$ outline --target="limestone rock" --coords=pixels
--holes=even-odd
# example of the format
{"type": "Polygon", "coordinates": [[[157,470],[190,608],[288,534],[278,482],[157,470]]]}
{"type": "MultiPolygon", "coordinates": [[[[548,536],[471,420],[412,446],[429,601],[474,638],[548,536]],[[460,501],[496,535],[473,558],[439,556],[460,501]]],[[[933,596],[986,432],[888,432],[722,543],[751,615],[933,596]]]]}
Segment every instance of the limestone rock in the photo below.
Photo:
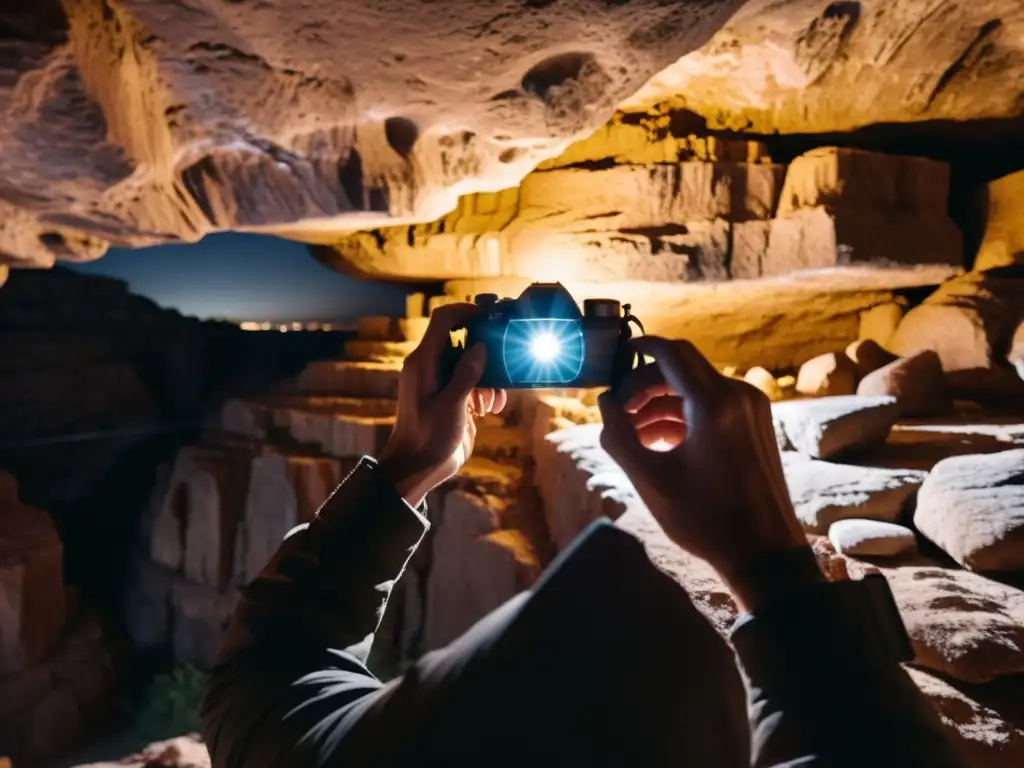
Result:
{"type": "Polygon", "coordinates": [[[983,238],[975,258],[974,270],[986,270],[1016,264],[1024,264],[1024,209],[1020,198],[1024,193],[1024,172],[1019,171],[987,183],[984,194],[986,219],[983,238]]]}
{"type": "Polygon", "coordinates": [[[4,498],[0,498],[0,676],[13,674],[26,667],[42,661],[55,647],[64,628],[67,610],[65,588],[63,581],[63,547],[56,527],[47,512],[21,504],[17,497],[16,485],[11,476],[0,473],[7,490],[4,498]]]}
{"type": "Polygon", "coordinates": [[[882,571],[888,580],[916,654],[914,664],[967,683],[984,683],[1001,676],[1024,672],[1024,592],[969,572],[935,567],[905,566],[882,571]]]}
{"type": "Polygon", "coordinates": [[[137,649],[141,652],[166,650],[170,644],[173,620],[172,615],[171,590],[175,574],[165,567],[151,561],[147,557],[137,557],[133,558],[126,589],[124,618],[126,627],[137,649]]]}
{"type": "Polygon", "coordinates": [[[863,378],[872,372],[898,359],[896,355],[889,352],[876,342],[870,339],[859,339],[848,346],[845,351],[845,355],[855,364],[858,380],[863,378]]]}
{"type": "Polygon", "coordinates": [[[783,399],[783,390],[773,375],[765,369],[759,366],[755,366],[747,371],[743,376],[743,380],[760,390],[773,402],[783,399]]]}
{"type": "Polygon", "coordinates": [[[241,515],[249,479],[249,459],[243,454],[222,453],[198,448],[185,448],[177,455],[170,479],[167,492],[155,517],[151,542],[151,558],[157,563],[173,571],[182,571],[196,583],[223,586],[231,579],[234,566],[234,540],[241,515]]]}
{"type": "Polygon", "coordinates": [[[147,745],[137,753],[124,757],[114,762],[92,763],[77,768],[211,768],[211,760],[208,752],[197,733],[178,737],[147,745]]]}
{"type": "Polygon", "coordinates": [[[926,417],[940,415],[948,411],[953,404],[938,355],[929,349],[910,357],[900,359],[874,371],[861,380],[857,388],[857,395],[872,397],[891,395],[897,399],[901,415],[911,417],[926,417]]]}
{"type": "Polygon", "coordinates": [[[954,687],[948,682],[936,676],[914,668],[907,668],[910,677],[935,708],[954,741],[959,745],[971,768],[1015,768],[1024,761],[1024,727],[984,703],[979,691],[964,691],[954,687]]]}
{"type": "Polygon", "coordinates": [[[891,342],[892,352],[905,357],[927,349],[934,350],[940,357],[944,370],[951,372],[989,369],[1006,359],[1012,337],[1024,314],[1024,281],[1003,269],[985,273],[970,273],[946,283],[906,315],[900,324],[891,342]]]}
{"type": "Polygon", "coordinates": [[[829,538],[840,554],[853,556],[884,557],[906,554],[916,549],[916,541],[913,531],[901,525],[875,520],[848,518],[832,523],[828,531],[829,538]]]}
{"type": "Polygon", "coordinates": [[[796,390],[802,394],[810,396],[838,396],[855,394],[857,384],[856,379],[857,373],[855,363],[842,353],[828,353],[808,360],[800,368],[796,383],[796,390]]]}
{"type": "Polygon", "coordinates": [[[839,464],[815,460],[795,453],[783,453],[783,467],[789,491],[798,518],[805,531],[825,535],[834,522],[849,518],[860,518],[890,522],[898,520],[906,503],[925,479],[925,473],[913,470],[894,470],[839,464]]]}
{"type": "Polygon", "coordinates": [[[379,363],[347,361],[318,361],[310,364],[300,373],[295,382],[296,391],[300,394],[311,395],[331,395],[357,397],[397,398],[398,384],[401,366],[396,362],[379,363]]]}
{"type": "Polygon", "coordinates": [[[551,538],[559,552],[592,522],[602,517],[615,520],[625,512],[628,502],[635,497],[635,490],[620,468],[600,446],[601,424],[587,424],[558,430],[547,435],[543,445],[538,447],[535,457],[536,467],[535,480],[541,495],[551,538]]]}
{"type": "Polygon", "coordinates": [[[116,679],[113,657],[96,618],[88,613],[77,618],[45,660],[33,667],[0,678],[0,744],[13,765],[43,765],[92,738],[108,726],[115,713],[116,699],[116,679]]]}
{"type": "Polygon", "coordinates": [[[179,578],[174,581],[171,588],[171,602],[173,613],[173,649],[175,661],[180,664],[190,664],[203,669],[212,669],[223,633],[237,603],[239,594],[237,589],[231,588],[223,591],[213,586],[198,584],[179,578]]]}
{"type": "Polygon", "coordinates": [[[357,226],[379,226],[394,218],[433,220],[453,206],[457,193],[513,187],[529,170],[605,122],[622,99],[636,91],[652,74],[704,43],[742,3],[737,0],[677,8],[645,0],[628,5],[530,4],[509,1],[485,6],[468,2],[447,5],[443,14],[428,6],[320,3],[296,14],[284,3],[229,10],[210,0],[170,11],[159,4],[75,5],[62,14],[32,8],[13,28],[33,31],[11,36],[21,54],[3,87],[1,103],[22,105],[5,111],[1,129],[6,149],[0,171],[10,189],[0,212],[0,249],[16,262],[47,266],[57,259],[85,260],[102,254],[109,239],[141,245],[178,238],[193,241],[210,231],[247,227],[313,239],[357,226]],[[380,30],[387,30],[387,52],[381,53],[380,30]],[[446,46],[422,46],[424,40],[443,40],[446,46]]]}
{"type": "Polygon", "coordinates": [[[974,571],[1024,571],[1024,448],[987,455],[972,455],[951,457],[937,463],[921,488],[914,520],[919,530],[964,566],[974,571]]]}
{"type": "Polygon", "coordinates": [[[1017,59],[1004,35],[1012,39],[1024,23],[1015,2],[1004,0],[978,5],[958,5],[935,17],[925,17],[927,5],[913,3],[905,8],[905,15],[892,15],[891,6],[861,3],[856,6],[807,4],[794,0],[756,0],[744,6],[705,46],[654,76],[645,88],[621,105],[624,111],[637,111],[658,103],[664,110],[685,109],[708,120],[709,127],[766,134],[847,132],[874,123],[913,123],[926,113],[930,119],[964,121],[1017,114],[1012,94],[1004,91],[1004,79],[1021,80],[1017,59]]]}
{"type": "Polygon", "coordinates": [[[426,586],[426,609],[422,651],[429,651],[442,647],[458,637],[482,617],[528,587],[540,573],[540,565],[521,543],[519,533],[503,528],[502,509],[516,501],[489,495],[479,496],[461,491],[453,491],[445,495],[440,509],[434,509],[432,515],[431,560],[426,586]]]}
{"type": "Polygon", "coordinates": [[[861,314],[858,339],[872,341],[883,348],[889,343],[904,313],[903,306],[896,302],[891,302],[870,308],[861,314]]]}
{"type": "Polygon", "coordinates": [[[254,580],[279,547],[286,534],[299,523],[308,522],[342,478],[340,464],[329,459],[287,456],[269,451],[252,458],[247,486],[242,488],[244,501],[233,535],[233,571],[237,579],[244,584],[254,580]]]}
{"type": "Polygon", "coordinates": [[[779,448],[786,451],[788,446],[811,457],[825,459],[852,454],[884,442],[897,418],[898,406],[895,398],[846,396],[794,401],[773,404],[772,409],[777,435],[784,434],[787,440],[779,448]]]}

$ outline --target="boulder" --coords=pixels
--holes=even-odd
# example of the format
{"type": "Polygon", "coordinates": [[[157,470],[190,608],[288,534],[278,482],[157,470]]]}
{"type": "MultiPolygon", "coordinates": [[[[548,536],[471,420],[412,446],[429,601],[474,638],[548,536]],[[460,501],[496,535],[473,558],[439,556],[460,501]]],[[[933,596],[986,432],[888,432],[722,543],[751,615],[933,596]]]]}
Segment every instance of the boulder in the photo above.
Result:
{"type": "Polygon", "coordinates": [[[886,557],[907,554],[916,549],[916,540],[913,531],[901,525],[875,520],[850,518],[836,521],[829,528],[828,534],[830,540],[840,554],[853,556],[886,557]]]}
{"type": "Polygon", "coordinates": [[[783,397],[783,390],[774,376],[764,368],[759,366],[755,366],[747,371],[743,376],[743,380],[760,390],[773,402],[780,401],[783,397]]]}
{"type": "Polygon", "coordinates": [[[827,534],[830,526],[838,520],[857,518],[894,522],[899,519],[906,503],[925,479],[926,473],[913,470],[896,470],[857,466],[820,461],[789,452],[783,454],[783,467],[789,492],[798,518],[805,531],[818,534],[827,534]]]}
{"type": "Polygon", "coordinates": [[[1018,171],[989,182],[984,189],[984,211],[986,216],[983,237],[974,261],[974,270],[982,271],[1012,265],[1024,265],[1024,183],[1024,171],[1018,171]]]}
{"type": "Polygon", "coordinates": [[[1024,279],[1010,268],[982,273],[969,273],[943,284],[920,305],[907,313],[896,330],[890,345],[892,351],[904,358],[928,349],[934,350],[939,355],[944,371],[953,372],[989,369],[1005,361],[1013,335],[1024,316],[1024,279]]]}
{"type": "Polygon", "coordinates": [[[825,459],[850,455],[885,442],[899,412],[899,407],[894,397],[871,397],[843,396],[773,403],[772,412],[777,437],[784,436],[785,440],[780,440],[780,449],[787,450],[791,448],[815,458],[825,459]]]}
{"type": "Polygon", "coordinates": [[[860,326],[857,338],[862,341],[871,341],[883,348],[889,343],[904,313],[904,309],[902,305],[894,301],[878,305],[862,312],[860,316],[860,326]]]}
{"type": "Polygon", "coordinates": [[[800,368],[796,383],[796,391],[802,394],[814,397],[852,395],[856,391],[857,381],[857,366],[845,354],[827,353],[808,360],[800,368]]]}
{"type": "Polygon", "coordinates": [[[1024,571],[1024,448],[986,455],[971,455],[951,457],[937,463],[920,489],[914,521],[921,533],[934,542],[965,567],[977,571],[1024,571]]]}
{"type": "Polygon", "coordinates": [[[984,683],[999,677],[1024,672],[1024,592],[966,571],[927,566],[904,566],[882,569],[890,585],[916,654],[914,664],[966,683],[984,683]]]}
{"type": "Polygon", "coordinates": [[[972,768],[1017,768],[1024,763],[1024,730],[1019,723],[983,703],[984,699],[977,690],[965,691],[934,675],[914,668],[906,668],[910,677],[935,708],[942,722],[972,768]]]}
{"type": "Polygon", "coordinates": [[[856,366],[858,380],[866,376],[872,372],[898,359],[896,355],[889,352],[872,339],[860,339],[847,346],[845,354],[856,366]]]}
{"type": "Polygon", "coordinates": [[[858,385],[857,394],[863,396],[892,396],[897,399],[902,416],[920,418],[940,415],[951,410],[953,402],[938,355],[929,349],[910,357],[899,359],[874,371],[863,378],[858,385]]]}
{"type": "Polygon", "coordinates": [[[17,498],[17,487],[12,476],[0,473],[5,491],[5,498],[0,498],[0,676],[13,674],[46,658],[58,643],[67,617],[66,592],[63,580],[63,548],[56,526],[45,511],[23,505],[17,498]]]}

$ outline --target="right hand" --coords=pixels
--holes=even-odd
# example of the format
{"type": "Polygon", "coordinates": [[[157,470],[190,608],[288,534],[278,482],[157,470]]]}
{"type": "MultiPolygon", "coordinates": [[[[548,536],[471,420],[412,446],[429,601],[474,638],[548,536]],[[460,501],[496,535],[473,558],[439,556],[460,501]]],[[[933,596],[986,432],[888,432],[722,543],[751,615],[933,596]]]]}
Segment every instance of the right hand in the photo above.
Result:
{"type": "Polygon", "coordinates": [[[773,428],[769,401],[764,394],[749,384],[720,375],[691,343],[647,336],[634,341],[636,351],[655,360],[628,375],[617,393],[606,392],[599,400],[604,426],[600,443],[625,472],[654,517],[676,545],[707,561],[730,585],[753,559],[779,551],[809,546],[792,507],[773,428]]]}

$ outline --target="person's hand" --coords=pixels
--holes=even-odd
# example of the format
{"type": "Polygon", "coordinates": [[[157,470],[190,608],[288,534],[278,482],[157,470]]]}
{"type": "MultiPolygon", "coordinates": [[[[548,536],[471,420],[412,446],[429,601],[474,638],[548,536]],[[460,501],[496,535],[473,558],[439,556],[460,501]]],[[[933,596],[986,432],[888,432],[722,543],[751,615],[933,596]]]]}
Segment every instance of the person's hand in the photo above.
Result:
{"type": "Polygon", "coordinates": [[[690,342],[643,336],[634,342],[637,351],[655,361],[632,372],[615,394],[605,393],[599,400],[604,423],[601,445],[624,470],[642,499],[670,539],[717,570],[742,603],[750,585],[743,582],[749,564],[767,555],[809,547],[797,520],[790,499],[775,438],[769,402],[765,395],[749,384],[720,375],[690,342]]]}
{"type": "Polygon", "coordinates": [[[397,415],[393,431],[378,459],[380,469],[391,479],[399,493],[414,507],[418,506],[429,491],[454,475],[471,455],[476,435],[474,416],[500,412],[506,404],[507,395],[503,389],[475,389],[486,364],[486,347],[481,343],[467,351],[459,361],[449,382],[441,382],[441,361],[452,331],[461,328],[479,309],[473,304],[459,303],[442,306],[433,313],[422,341],[406,359],[400,376],[397,415]]]}

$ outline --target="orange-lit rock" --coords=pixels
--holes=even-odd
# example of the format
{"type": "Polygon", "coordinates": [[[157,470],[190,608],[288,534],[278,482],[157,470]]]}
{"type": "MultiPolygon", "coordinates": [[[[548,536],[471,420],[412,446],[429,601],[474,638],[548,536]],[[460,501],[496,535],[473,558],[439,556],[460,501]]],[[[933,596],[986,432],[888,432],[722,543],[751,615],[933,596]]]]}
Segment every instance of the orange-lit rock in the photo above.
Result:
{"type": "Polygon", "coordinates": [[[52,652],[64,628],[66,619],[65,587],[63,580],[63,548],[55,525],[47,513],[21,503],[14,477],[0,471],[0,676],[11,675],[40,662],[52,652]]]}
{"type": "Polygon", "coordinates": [[[1024,194],[1024,171],[1020,171],[990,182],[984,189],[984,208],[986,215],[983,241],[975,258],[974,269],[984,270],[1016,264],[1024,264],[1024,194]]]}
{"type": "Polygon", "coordinates": [[[44,6],[21,12],[6,33],[18,54],[0,93],[0,135],[6,149],[0,167],[6,190],[0,210],[0,250],[9,261],[47,266],[56,258],[80,260],[101,256],[110,241],[139,245],[179,238],[192,241],[215,229],[262,228],[305,238],[398,219],[431,220],[453,207],[458,193],[499,189],[517,183],[528,170],[607,121],[618,103],[638,90],[650,76],[707,41],[742,3],[737,0],[678,6],[640,0],[628,4],[558,3],[448,3],[443,14],[430,4],[312,3],[297,14],[287,2],[234,6],[211,0],[183,6],[116,1],[75,3],[64,14],[44,6]]]}
{"type": "Polygon", "coordinates": [[[991,0],[981,3],[936,6],[922,0],[905,0],[896,6],[882,0],[862,0],[856,3],[810,3],[799,0],[756,0],[747,4],[704,47],[661,72],[622,108],[635,111],[665,101],[665,93],[677,94],[668,103],[705,116],[714,126],[768,133],[845,131],[874,123],[904,123],[929,120],[964,120],[1016,116],[1019,110],[1005,82],[1019,83],[1023,76],[1021,55],[1014,42],[1024,26],[1024,9],[1014,0],[991,0]]]}

